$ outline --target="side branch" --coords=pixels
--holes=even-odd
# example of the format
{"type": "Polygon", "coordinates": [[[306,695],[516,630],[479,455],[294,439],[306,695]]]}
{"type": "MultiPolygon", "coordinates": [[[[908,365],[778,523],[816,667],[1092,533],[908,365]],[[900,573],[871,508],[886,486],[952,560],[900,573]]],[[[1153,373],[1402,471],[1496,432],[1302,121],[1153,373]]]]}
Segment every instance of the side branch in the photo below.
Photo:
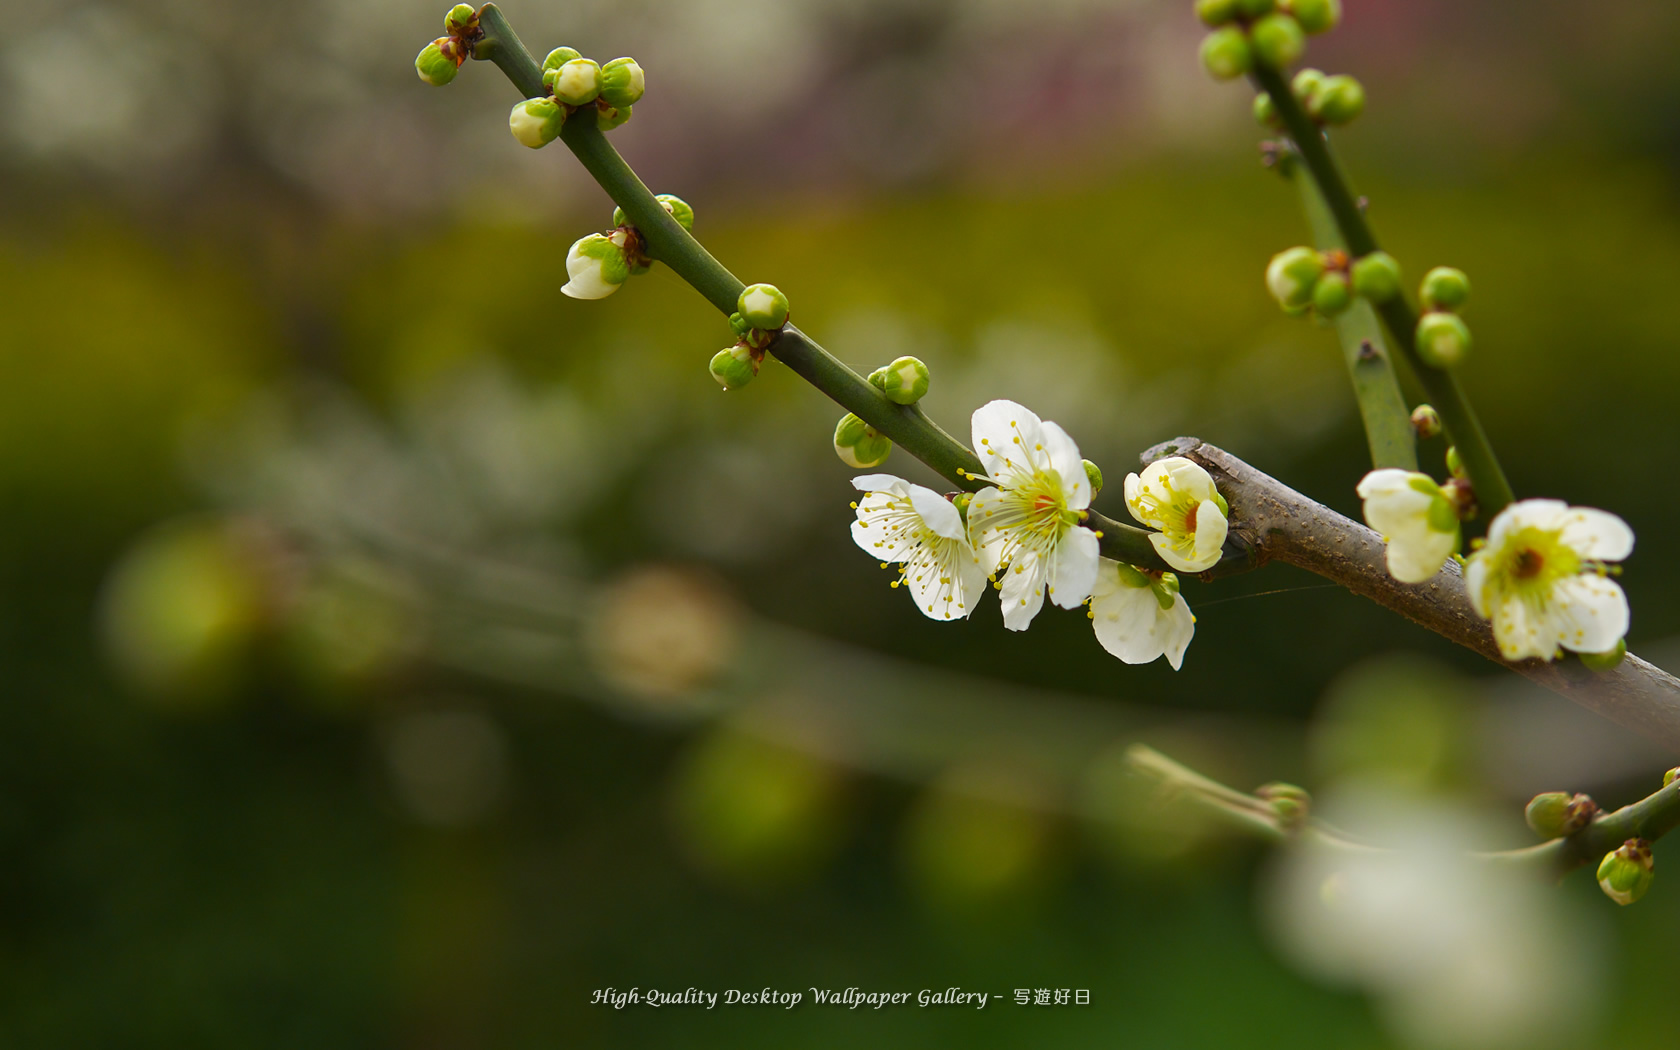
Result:
{"type": "Polygon", "coordinates": [[[1227,452],[1194,438],[1179,438],[1146,451],[1145,463],[1170,455],[1184,455],[1208,468],[1231,507],[1232,531],[1239,543],[1251,548],[1258,562],[1275,561],[1302,567],[1371,600],[1456,643],[1470,649],[1607,718],[1680,753],[1680,679],[1630,654],[1613,670],[1592,673],[1575,660],[1506,662],[1500,658],[1490,625],[1473,610],[1457,563],[1450,560],[1432,580],[1412,586],[1395,581],[1387,570],[1383,540],[1376,532],[1310,499],[1227,452]]]}

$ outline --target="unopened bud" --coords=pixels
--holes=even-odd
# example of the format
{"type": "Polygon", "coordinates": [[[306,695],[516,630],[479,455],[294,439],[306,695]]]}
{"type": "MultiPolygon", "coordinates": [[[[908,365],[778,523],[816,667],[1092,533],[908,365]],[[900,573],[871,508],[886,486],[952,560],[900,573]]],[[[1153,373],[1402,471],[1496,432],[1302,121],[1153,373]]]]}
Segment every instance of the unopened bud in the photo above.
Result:
{"type": "Polygon", "coordinates": [[[554,49],[546,56],[542,66],[543,72],[557,71],[568,62],[582,57],[580,52],[573,48],[563,46],[554,49]]]}
{"type": "Polygon", "coordinates": [[[1239,12],[1239,0],[1196,0],[1196,14],[1204,24],[1210,27],[1218,27],[1235,19],[1239,12]]]}
{"type": "Polygon", "coordinates": [[[778,330],[786,323],[789,312],[788,298],[775,286],[762,282],[745,287],[738,298],[737,309],[741,316],[754,328],[766,331],[778,330]]]}
{"type": "Polygon", "coordinates": [[[588,300],[604,298],[617,290],[630,277],[630,266],[623,247],[606,235],[597,233],[586,236],[574,243],[567,256],[568,283],[560,290],[569,297],[588,300]]]}
{"type": "Polygon", "coordinates": [[[1287,309],[1304,307],[1312,303],[1314,287],[1324,272],[1324,264],[1321,254],[1312,248],[1302,246],[1289,249],[1274,256],[1268,265],[1266,277],[1268,287],[1275,299],[1287,309]]]}
{"type": "Polygon", "coordinates": [[[1378,251],[1362,257],[1352,264],[1350,273],[1354,289],[1357,294],[1375,304],[1386,302],[1399,293],[1401,277],[1399,263],[1386,252],[1378,251]]]}
{"type": "Polygon", "coordinates": [[[1332,125],[1344,125],[1350,123],[1362,114],[1365,103],[1365,91],[1359,81],[1347,74],[1325,77],[1307,99],[1306,104],[1310,116],[1320,123],[1332,125]]]}
{"type": "Polygon", "coordinates": [[[687,202],[673,194],[660,194],[655,197],[684,230],[692,232],[694,221],[694,210],[687,202]]]}
{"type": "Polygon", "coordinates": [[[523,145],[535,149],[547,145],[558,136],[565,118],[565,111],[551,99],[529,99],[515,105],[510,112],[509,125],[514,138],[523,145]]]}
{"type": "Polygon", "coordinates": [[[603,132],[612,130],[627,122],[632,117],[632,107],[626,106],[615,108],[598,99],[596,103],[597,110],[596,127],[603,132]]]}
{"type": "Polygon", "coordinates": [[[1680,767],[1674,767],[1665,772],[1663,779],[1663,787],[1667,788],[1678,778],[1680,778],[1680,767]]]}
{"type": "Polygon", "coordinates": [[[1448,446],[1445,455],[1445,464],[1452,477],[1461,478],[1467,477],[1467,472],[1464,467],[1461,456],[1455,446],[1448,446]]]}
{"type": "Polygon", "coordinates": [[[1204,66],[1215,79],[1228,80],[1238,78],[1249,72],[1253,65],[1253,53],[1247,36],[1239,26],[1227,25],[1211,32],[1203,41],[1200,54],[1204,66]]]}
{"type": "Polygon", "coordinates": [[[1313,307],[1322,317],[1333,318],[1346,310],[1353,298],[1349,280],[1342,272],[1330,272],[1323,275],[1315,285],[1313,291],[1313,307]]]}
{"type": "Polygon", "coordinates": [[[610,105],[616,108],[625,108],[633,105],[641,99],[645,90],[645,77],[643,69],[633,58],[622,57],[610,61],[602,67],[600,86],[601,97],[610,105]]]}
{"type": "Polygon", "coordinates": [[[1298,101],[1305,105],[1307,101],[1322,83],[1326,75],[1320,70],[1308,67],[1297,72],[1291,82],[1291,91],[1298,101]]]}
{"type": "Polygon", "coordinates": [[[1341,0],[1288,0],[1287,8],[1307,34],[1318,34],[1334,29],[1341,19],[1341,0]]]}
{"type": "Polygon", "coordinates": [[[838,457],[851,468],[864,469],[879,465],[887,459],[892,447],[891,441],[854,414],[849,413],[839,421],[834,434],[833,444],[838,457]]]}
{"type": "Polygon", "coordinates": [[[478,17],[474,8],[467,4],[455,4],[446,15],[445,24],[445,32],[451,35],[458,35],[466,32],[476,27],[478,17]]]}
{"type": "Polygon", "coordinates": [[[712,376],[726,391],[740,388],[751,382],[757,373],[757,364],[752,355],[750,348],[741,343],[717,352],[710,361],[709,369],[712,376]]]}
{"type": "Polygon", "coordinates": [[[1654,878],[1654,861],[1649,842],[1643,839],[1628,839],[1616,850],[1606,854],[1597,871],[1597,880],[1604,893],[1619,905],[1628,905],[1640,899],[1648,890],[1654,878]]]}
{"type": "Polygon", "coordinates": [[[554,98],[563,103],[576,107],[593,102],[599,96],[601,67],[592,60],[580,57],[569,60],[560,66],[553,80],[552,89],[554,98]]]}
{"type": "Polygon", "coordinates": [[[1581,653],[1577,654],[1583,666],[1597,674],[1615,669],[1625,658],[1627,651],[1625,640],[1619,639],[1615,647],[1607,651],[1596,653],[1581,653]]]}
{"type": "Polygon", "coordinates": [[[1420,439],[1430,439],[1440,434],[1442,430],[1442,424],[1438,412],[1431,406],[1427,404],[1421,404],[1412,411],[1410,419],[1416,433],[1420,439]]]}
{"type": "Polygon", "coordinates": [[[1093,497],[1101,493],[1104,483],[1103,473],[1095,463],[1087,459],[1082,462],[1093,497]]]}
{"type": "Polygon", "coordinates": [[[915,357],[905,356],[895,360],[890,364],[874,371],[868,378],[869,382],[884,393],[889,400],[901,405],[910,405],[920,400],[927,392],[931,376],[926,365],[915,357]]]}
{"type": "Polygon", "coordinates": [[[422,81],[433,86],[442,86],[451,82],[457,75],[460,63],[444,50],[447,45],[453,50],[453,41],[448,36],[434,41],[421,50],[415,61],[416,72],[422,81]]]}
{"type": "Polygon", "coordinates": [[[737,335],[743,337],[752,331],[752,325],[745,320],[740,313],[736,312],[731,314],[728,320],[731,328],[737,335]]]}
{"type": "Polygon", "coordinates": [[[1456,367],[1466,358],[1472,346],[1472,337],[1467,324],[1456,314],[1437,311],[1424,314],[1418,322],[1415,335],[1417,355],[1427,365],[1440,369],[1456,367]]]}
{"type": "Polygon", "coordinates": [[[1309,818],[1311,801],[1309,792],[1298,786],[1281,781],[1264,785],[1256,790],[1255,795],[1267,803],[1285,831],[1297,831],[1306,825],[1309,818]]]}
{"type": "Polygon", "coordinates": [[[1470,287],[1467,275],[1460,270],[1450,267],[1437,267],[1430,270],[1423,279],[1420,290],[1420,296],[1426,310],[1458,311],[1466,303],[1470,293],[1470,287]]]}
{"type": "Polygon", "coordinates": [[[1238,14],[1242,17],[1250,19],[1258,18],[1273,11],[1276,6],[1275,0],[1237,0],[1238,14]]]}
{"type": "Polygon", "coordinates": [[[1548,840],[1572,835],[1589,825],[1600,810],[1597,805],[1588,795],[1559,792],[1547,792],[1535,796],[1525,807],[1525,821],[1541,837],[1548,840]]]}
{"type": "Polygon", "coordinates": [[[1249,37],[1255,59],[1260,64],[1276,70],[1287,69],[1300,59],[1305,49],[1305,35],[1301,25],[1289,14],[1278,12],[1260,18],[1250,26],[1249,37]]]}
{"type": "Polygon", "coordinates": [[[1263,127],[1275,130],[1281,130],[1283,126],[1274,102],[1268,94],[1263,92],[1256,95],[1253,104],[1253,114],[1257,122],[1263,127]]]}

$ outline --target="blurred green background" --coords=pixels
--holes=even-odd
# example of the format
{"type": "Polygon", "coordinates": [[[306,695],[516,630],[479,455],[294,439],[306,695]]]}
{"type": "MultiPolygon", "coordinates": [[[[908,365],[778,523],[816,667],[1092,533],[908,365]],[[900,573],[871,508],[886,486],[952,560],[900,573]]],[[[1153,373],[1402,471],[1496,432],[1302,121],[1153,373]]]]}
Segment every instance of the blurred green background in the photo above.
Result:
{"type": "MultiPolygon", "coordinates": [[[[1013,635],[988,603],[964,626],[925,621],[849,540],[849,472],[827,447],[838,409],[773,362],[748,390],[720,395],[704,364],[730,338],[724,321],[662,267],[599,304],[560,297],[566,247],[612,211],[558,145],[533,155],[501,130],[514,93],[493,67],[470,65],[441,92],[414,79],[411,57],[438,29],[442,5],[374,0],[276,6],[208,2],[5,4],[0,55],[0,281],[9,309],[0,360],[0,1035],[5,1046],[880,1046],[1671,1045],[1660,1015],[1680,905],[1664,878],[1638,907],[1616,910],[1581,873],[1490,935],[1553,969],[1471,954],[1448,933],[1417,948],[1429,971],[1495,995],[1466,1006],[1369,967],[1323,963],[1275,920],[1291,868],[1267,851],[1155,806],[1124,773],[1118,749],[1141,740],[1244,788],[1281,777],[1324,791],[1377,781],[1423,809],[1493,815],[1478,845],[1522,845],[1521,802],[1540,789],[1582,789],[1613,805],[1649,792],[1672,759],[1372,606],[1284,567],[1185,591],[1200,621],[1183,669],[1120,666],[1095,644],[1083,615],[1052,610],[1013,635]],[[593,1007],[594,989],[815,987],[1091,990],[1091,1006],[861,1011],[593,1007]]],[[[505,4],[530,46],[638,56],[651,92],[614,141],[652,186],[692,202],[701,239],[738,275],[786,289],[800,326],[863,372],[912,351],[933,369],[927,410],[957,435],[983,401],[1008,396],[1063,424],[1115,483],[1152,442],[1195,433],[1348,513],[1365,449],[1331,333],[1279,315],[1260,279],[1269,254],[1306,238],[1291,188],[1258,165],[1245,90],[1206,81],[1190,1],[735,0],[565,5],[505,4]]],[[[1615,509],[1639,534],[1627,575],[1634,650],[1671,667],[1680,649],[1680,549],[1666,467],[1680,455],[1673,289],[1680,284],[1680,9],[1661,0],[1617,4],[1347,0],[1344,28],[1311,44],[1308,62],[1365,79],[1370,111],[1337,139],[1380,234],[1412,275],[1448,263],[1472,274],[1477,351],[1464,376],[1519,491],[1615,509]]],[[[900,453],[885,468],[932,483],[900,453]]],[[[1097,506],[1123,515],[1116,482],[1097,506]]]]}

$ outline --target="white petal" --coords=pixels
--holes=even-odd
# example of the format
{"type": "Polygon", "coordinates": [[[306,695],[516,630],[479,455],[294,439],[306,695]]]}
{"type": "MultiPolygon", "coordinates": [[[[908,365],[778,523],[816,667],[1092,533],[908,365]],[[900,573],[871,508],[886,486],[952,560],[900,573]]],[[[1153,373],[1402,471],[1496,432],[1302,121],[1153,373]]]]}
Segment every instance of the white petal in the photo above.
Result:
{"type": "Polygon", "coordinates": [[[1409,483],[1415,473],[1397,468],[1384,468],[1369,472],[1356,487],[1356,494],[1362,499],[1370,499],[1378,493],[1389,494],[1410,488],[1409,483]]]}
{"type": "Polygon", "coordinates": [[[1489,557],[1483,553],[1477,553],[1468,558],[1465,568],[1465,586],[1472,605],[1477,614],[1484,619],[1491,619],[1491,614],[1485,592],[1487,584],[1489,557]]]}
{"type": "Polygon", "coordinates": [[[856,521],[851,524],[851,534],[859,547],[880,561],[891,562],[902,561],[916,547],[917,533],[913,517],[896,505],[898,499],[889,494],[876,492],[859,501],[856,521]]]}
{"type": "Polygon", "coordinates": [[[1604,511],[1585,507],[1571,507],[1562,534],[1563,541],[1585,557],[1610,562],[1625,560],[1632,552],[1635,538],[1632,530],[1622,518],[1604,511]]]}
{"type": "Polygon", "coordinates": [[[1173,494],[1181,499],[1186,497],[1196,500],[1211,500],[1217,490],[1210,475],[1202,466],[1184,457],[1168,457],[1153,464],[1145,473],[1147,481],[1150,470],[1159,470],[1162,487],[1170,483],[1173,494]]]}
{"type": "Polygon", "coordinates": [[[1175,596],[1174,607],[1158,621],[1162,626],[1164,654],[1175,672],[1181,668],[1184,654],[1193,637],[1195,629],[1195,617],[1181,594],[1175,596]]]}
{"type": "Polygon", "coordinates": [[[1069,508],[1075,510],[1083,510],[1089,506],[1092,496],[1090,486],[1078,448],[1069,435],[1055,422],[1043,422],[1042,427],[1042,439],[1047,466],[1056,472],[1061,481],[1064,497],[1069,508]]]}
{"type": "Polygon", "coordinates": [[[1104,649],[1127,664],[1146,664],[1160,657],[1165,650],[1157,633],[1158,614],[1162,611],[1151,588],[1134,588],[1121,585],[1092,600],[1094,633],[1104,649]]]}
{"type": "Polygon", "coordinates": [[[1457,547],[1459,537],[1455,534],[1441,533],[1425,527],[1390,536],[1386,552],[1386,563],[1390,573],[1397,582],[1412,584],[1425,582],[1435,575],[1457,547]]]}
{"type": "Polygon", "coordinates": [[[1560,581],[1553,586],[1549,620],[1555,629],[1557,642],[1569,650],[1588,653],[1606,652],[1614,648],[1627,632],[1630,618],[1629,608],[1623,589],[1612,580],[1590,573],[1584,573],[1560,581]]]}
{"type": "Polygon", "coordinates": [[[1174,546],[1172,539],[1161,533],[1151,533],[1149,538],[1158,555],[1174,570],[1187,573],[1199,573],[1212,567],[1219,559],[1220,553],[1216,550],[1211,557],[1204,557],[1193,560],[1186,559],[1174,546]]]}
{"type": "Polygon", "coordinates": [[[1492,622],[1495,636],[1501,655],[1505,660],[1513,662],[1529,658],[1551,659],[1557,647],[1557,631],[1541,620],[1531,606],[1517,598],[1503,595],[1493,610],[1492,622]]]}
{"type": "Polygon", "coordinates": [[[865,493],[876,492],[885,492],[901,497],[909,496],[911,486],[909,482],[890,474],[870,474],[856,477],[851,481],[856,489],[865,493]]]}
{"type": "Polygon", "coordinates": [[[1136,502],[1142,490],[1142,481],[1138,473],[1129,473],[1125,479],[1123,486],[1123,495],[1128,509],[1135,519],[1142,523],[1148,524],[1140,513],[1136,502]]]}
{"type": "Polygon", "coordinates": [[[1003,535],[986,524],[1005,500],[1002,493],[997,487],[989,487],[975,494],[969,508],[968,519],[969,536],[971,544],[981,556],[982,565],[988,574],[995,572],[999,565],[1005,542],[1003,535]]]}
{"type": "Polygon", "coordinates": [[[1502,547],[1512,533],[1531,527],[1552,531],[1559,530],[1566,524],[1565,517],[1569,508],[1563,501],[1547,499],[1529,499],[1512,503],[1499,513],[1490,524],[1487,537],[1487,547],[1495,549],[1502,547]]]}
{"type": "Polygon", "coordinates": [[[1051,600],[1060,607],[1070,609],[1078,607],[1090,596],[1098,574],[1099,544],[1097,537],[1091,530],[1073,526],[1062,538],[1057,547],[1049,581],[1051,600]]]}
{"type": "Polygon", "coordinates": [[[944,538],[966,540],[966,527],[960,514],[953,503],[940,494],[923,486],[911,484],[908,488],[910,501],[916,511],[936,534],[944,538]]]}
{"type": "Polygon", "coordinates": [[[995,400],[976,410],[971,419],[974,450],[981,460],[988,475],[1002,481],[1017,472],[1029,468],[1022,446],[1029,449],[1043,441],[1041,422],[1038,416],[1015,402],[1006,400],[995,400]]]}
{"type": "Polygon", "coordinates": [[[1209,559],[1204,568],[1210,567],[1217,562],[1222,552],[1222,547],[1228,534],[1229,523],[1215,502],[1210,499],[1203,499],[1197,509],[1195,548],[1198,561],[1209,559]]]}
{"type": "Polygon", "coordinates": [[[1006,628],[1016,631],[1026,630],[1043,605],[1043,571],[1036,554],[1028,553],[1004,572],[1000,581],[1002,585],[1000,595],[1006,628]]]}

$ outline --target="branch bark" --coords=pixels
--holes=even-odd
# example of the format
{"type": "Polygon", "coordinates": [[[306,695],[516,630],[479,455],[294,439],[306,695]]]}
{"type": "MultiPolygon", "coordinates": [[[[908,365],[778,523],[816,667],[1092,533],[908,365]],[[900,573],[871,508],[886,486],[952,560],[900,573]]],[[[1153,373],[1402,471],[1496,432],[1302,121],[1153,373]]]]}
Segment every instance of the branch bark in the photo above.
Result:
{"type": "Polygon", "coordinates": [[[1142,457],[1145,464],[1170,455],[1185,456],[1207,468],[1230,505],[1233,538],[1246,547],[1257,565],[1272,561],[1298,566],[1326,578],[1613,721],[1680,753],[1680,679],[1630,653],[1616,669],[1594,673],[1575,660],[1506,662],[1500,659],[1490,626],[1472,608],[1458,564],[1450,560],[1432,580],[1416,585],[1399,584],[1387,573],[1383,540],[1376,532],[1303,495],[1220,448],[1190,437],[1181,437],[1149,449],[1142,457]]]}

